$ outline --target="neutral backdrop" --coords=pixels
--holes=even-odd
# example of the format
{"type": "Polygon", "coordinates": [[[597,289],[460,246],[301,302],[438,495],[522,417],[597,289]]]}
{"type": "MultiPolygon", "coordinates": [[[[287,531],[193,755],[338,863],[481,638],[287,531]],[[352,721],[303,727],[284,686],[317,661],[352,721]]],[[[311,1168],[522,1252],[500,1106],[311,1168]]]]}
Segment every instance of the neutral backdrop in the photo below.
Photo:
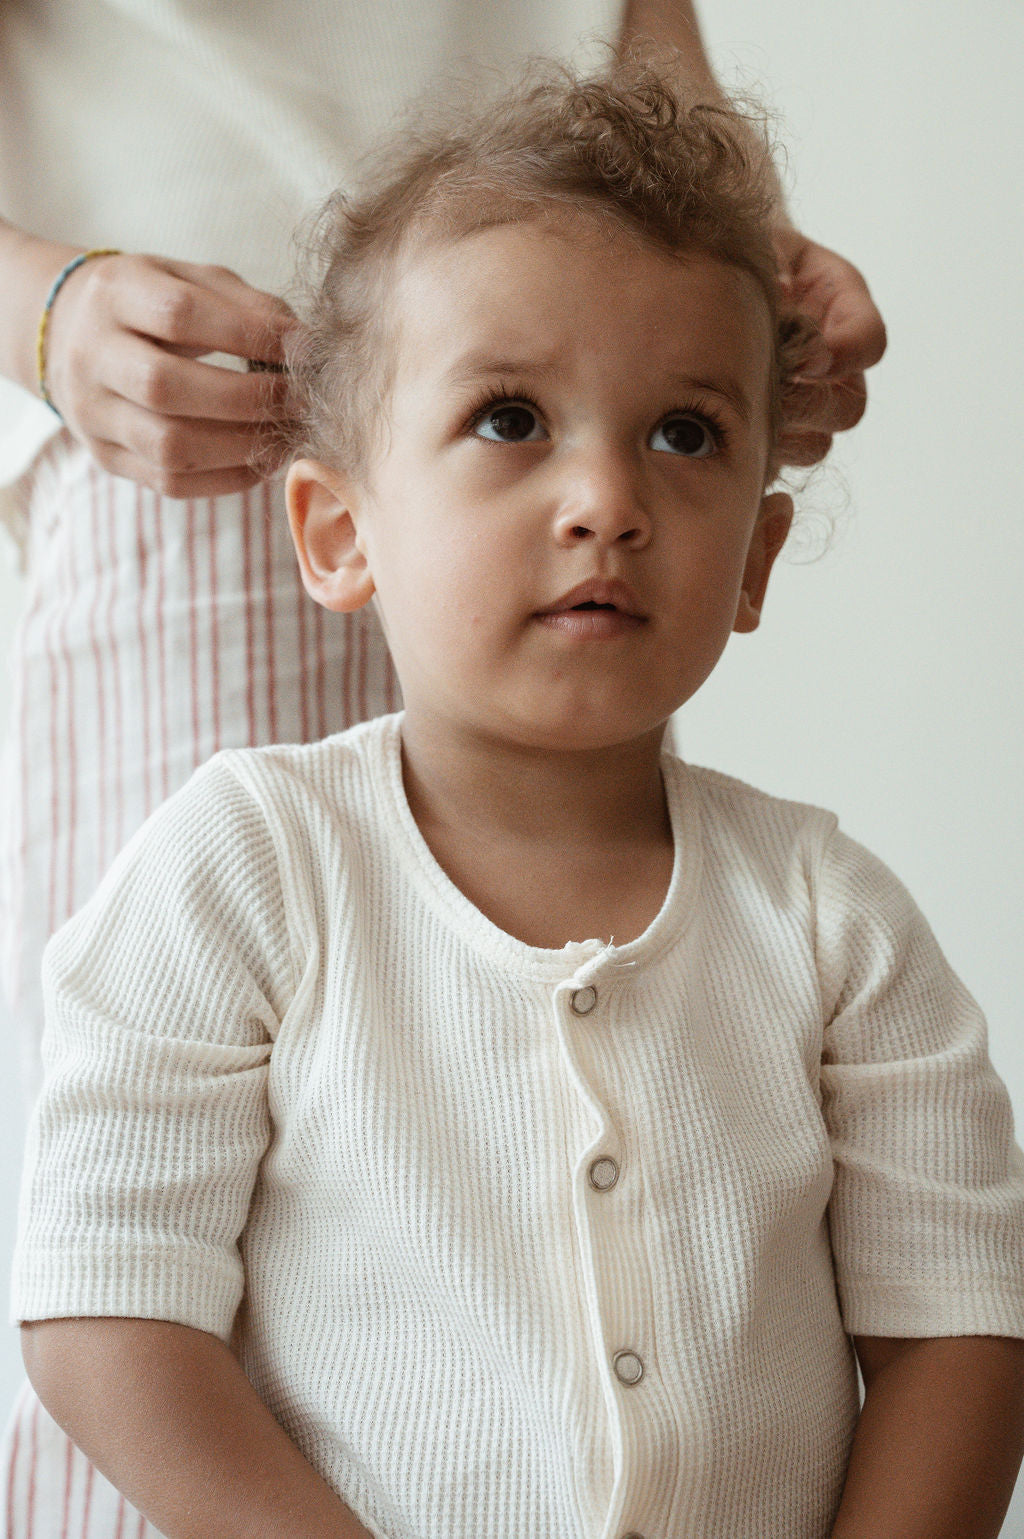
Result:
{"type": "MultiPolygon", "coordinates": [[[[1024,216],[1019,193],[1024,177],[1024,9],[1017,0],[933,0],[926,6],[843,0],[703,0],[702,13],[715,60],[726,80],[765,92],[784,126],[792,211],[802,228],[855,260],[866,274],[889,325],[890,352],[872,375],[869,415],[798,497],[803,524],[791,559],[777,570],[759,634],[735,638],[709,686],[680,714],[676,731],[682,751],[771,791],[833,808],[847,829],[893,865],[918,899],[953,963],[989,1012],[992,1058],[1010,1087],[1019,1131],[1024,1124],[1024,1056],[1020,1020],[1024,983],[1024,855],[1021,613],[1024,597],[1021,359],[1024,355],[1024,216]]],[[[21,1109],[9,1099],[0,1118],[0,1229],[9,1259],[22,1131],[21,1109]]],[[[0,638],[5,650],[21,596],[13,550],[0,535],[0,638]]],[[[0,1398],[9,1397],[20,1374],[14,1333],[0,1334],[0,1398]]],[[[1024,1539],[1024,1485],[1020,1485],[1003,1535],[1024,1539]]]]}

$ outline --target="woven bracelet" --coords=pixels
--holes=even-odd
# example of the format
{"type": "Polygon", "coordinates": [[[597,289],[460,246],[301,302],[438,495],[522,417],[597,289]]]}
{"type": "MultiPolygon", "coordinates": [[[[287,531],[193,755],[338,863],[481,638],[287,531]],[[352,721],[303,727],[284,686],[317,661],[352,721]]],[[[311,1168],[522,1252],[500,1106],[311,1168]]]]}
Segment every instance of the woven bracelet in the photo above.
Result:
{"type": "Polygon", "coordinates": [[[54,279],[43,308],[38,327],[36,348],[37,380],[39,391],[43,400],[63,422],[61,414],[51,398],[46,383],[46,346],[50,314],[59,292],[72,273],[91,259],[103,256],[121,254],[117,248],[95,248],[79,254],[65,265],[54,279]]]}

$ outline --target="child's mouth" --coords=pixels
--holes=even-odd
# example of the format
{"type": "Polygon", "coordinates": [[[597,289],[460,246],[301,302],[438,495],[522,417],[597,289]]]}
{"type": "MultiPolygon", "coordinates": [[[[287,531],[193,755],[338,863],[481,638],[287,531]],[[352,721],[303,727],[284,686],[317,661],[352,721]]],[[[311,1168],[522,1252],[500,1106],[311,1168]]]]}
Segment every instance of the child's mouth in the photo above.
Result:
{"type": "Polygon", "coordinates": [[[574,607],[570,609],[542,614],[536,617],[539,622],[549,628],[578,639],[597,639],[618,637],[637,630],[646,623],[642,618],[625,613],[613,607],[589,604],[574,607]]]}
{"type": "Polygon", "coordinates": [[[639,598],[629,585],[618,579],[595,577],[578,584],[548,608],[537,612],[535,618],[547,627],[577,639],[596,639],[618,637],[633,631],[645,624],[647,618],[642,609],[639,598]]]}

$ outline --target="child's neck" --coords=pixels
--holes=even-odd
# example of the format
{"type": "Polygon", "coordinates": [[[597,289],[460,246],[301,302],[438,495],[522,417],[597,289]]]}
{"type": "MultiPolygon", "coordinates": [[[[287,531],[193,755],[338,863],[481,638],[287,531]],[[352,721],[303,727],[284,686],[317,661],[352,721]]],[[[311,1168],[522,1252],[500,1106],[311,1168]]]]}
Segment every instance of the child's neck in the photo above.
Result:
{"type": "Polygon", "coordinates": [[[403,770],[409,806],[428,846],[453,883],[498,927],[533,946],[558,949],[567,943],[596,937],[622,944],[643,933],[660,909],[672,875],[673,843],[660,770],[661,732],[630,743],[593,751],[560,752],[523,748],[465,734],[454,738],[408,715],[403,730],[403,770]]]}

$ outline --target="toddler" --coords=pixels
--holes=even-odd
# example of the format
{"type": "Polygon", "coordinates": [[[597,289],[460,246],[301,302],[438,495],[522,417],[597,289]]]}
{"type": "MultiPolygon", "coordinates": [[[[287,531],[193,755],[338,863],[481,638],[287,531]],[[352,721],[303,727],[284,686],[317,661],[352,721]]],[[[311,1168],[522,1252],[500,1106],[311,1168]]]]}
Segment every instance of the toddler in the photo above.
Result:
{"type": "Polygon", "coordinates": [[[151,819],[47,953],[47,1081],[31,1133],[13,1299],[32,1379],[53,1416],[169,1539],[639,1539],[978,1539],[999,1533],[1024,1437],[1024,1181],[1005,1091],[986,1059],[984,1023],[901,885],[822,810],[776,799],[663,752],[664,724],[710,676],[732,631],[754,631],[793,507],[775,483],[787,388],[799,364],[801,334],[777,310],[768,178],[749,123],[725,108],[684,108],[654,73],[632,65],[599,79],[537,75],[482,112],[460,111],[396,138],[361,196],[333,203],[323,226],[327,268],[295,372],[302,439],[287,481],[290,521],[307,590],[338,618],[377,603],[404,692],[405,710],[316,744],[221,753],[151,819]]]}

